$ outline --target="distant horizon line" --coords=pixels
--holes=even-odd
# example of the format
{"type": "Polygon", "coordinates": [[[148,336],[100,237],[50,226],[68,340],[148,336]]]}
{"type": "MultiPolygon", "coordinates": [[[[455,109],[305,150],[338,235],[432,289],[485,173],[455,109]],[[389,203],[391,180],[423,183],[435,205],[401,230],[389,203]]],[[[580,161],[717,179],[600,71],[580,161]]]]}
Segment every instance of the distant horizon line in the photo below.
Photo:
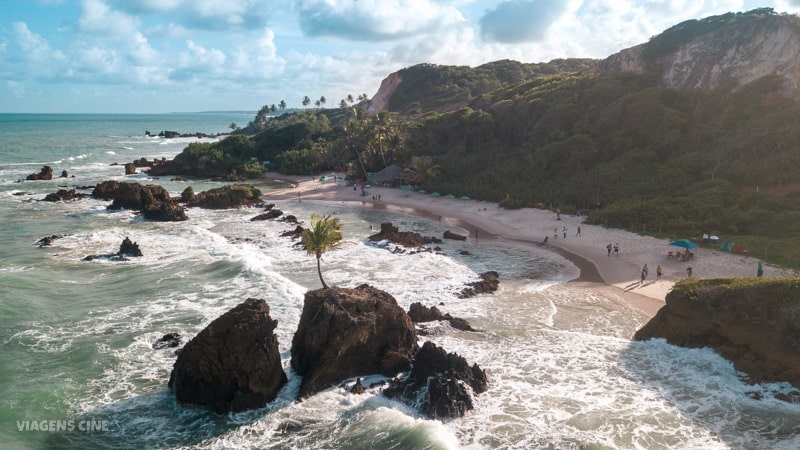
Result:
{"type": "Polygon", "coordinates": [[[5,115],[15,114],[22,115],[26,114],[31,115],[51,114],[56,115],[140,115],[159,115],[182,114],[218,114],[222,113],[229,114],[233,113],[240,114],[256,114],[258,110],[209,110],[207,111],[184,111],[162,112],[4,112],[0,111],[0,114],[5,115]]]}

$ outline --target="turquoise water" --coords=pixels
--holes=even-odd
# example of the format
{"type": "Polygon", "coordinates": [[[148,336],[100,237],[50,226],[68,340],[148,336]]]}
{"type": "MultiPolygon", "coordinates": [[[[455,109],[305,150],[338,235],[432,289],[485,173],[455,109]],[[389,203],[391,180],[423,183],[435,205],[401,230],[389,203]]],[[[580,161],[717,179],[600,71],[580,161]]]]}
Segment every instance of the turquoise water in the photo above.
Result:
{"type": "MultiPolygon", "coordinates": [[[[799,448],[800,407],[774,400],[788,385],[746,385],[728,362],[706,349],[684,350],[658,341],[632,343],[629,338],[647,319],[607,290],[590,290],[565,282],[578,274],[576,268],[556,255],[468,243],[445,243],[444,254],[397,255],[365,243],[371,227],[385,220],[431,236],[445,231],[468,232],[420,218],[361,208],[359,204],[315,202],[279,202],[279,208],[306,221],[312,212],[336,214],[344,224],[345,246],[323,258],[326,281],[348,287],[367,282],[391,293],[405,309],[416,300],[469,320],[481,333],[464,333],[439,324],[431,327],[429,339],[483,367],[490,376],[491,390],[476,398],[476,410],[459,420],[443,422],[424,419],[407,407],[382,398],[375,389],[356,396],[336,387],[297,404],[294,400],[300,379],[289,370],[289,345],[302,308],[303,293],[319,287],[314,260],[278,235],[288,227],[278,222],[249,222],[256,210],[212,211],[189,209],[189,222],[148,223],[129,211],[106,211],[107,202],[90,199],[64,203],[41,202],[46,194],[62,188],[82,188],[109,179],[162,184],[175,195],[191,184],[197,192],[219,185],[203,180],[184,182],[148,179],[145,174],[125,176],[123,168],[111,163],[173,156],[195,138],[169,140],[144,136],[144,131],[225,132],[232,121],[244,125],[253,115],[220,113],[151,115],[0,115],[0,398],[0,440],[3,448],[698,448],[799,448]],[[269,304],[289,382],[275,402],[259,410],[223,416],[177,405],[166,385],[175,356],[170,350],[153,351],[152,343],[164,333],[177,332],[190,339],[213,319],[249,297],[264,298],[269,304]],[[501,273],[500,292],[467,300],[455,298],[462,285],[488,269],[501,273]],[[139,244],[145,256],[127,262],[81,261],[87,255],[114,252],[126,235],[139,244]],[[69,173],[69,178],[32,182],[20,181],[46,164],[69,173]],[[49,235],[64,235],[49,247],[39,248],[35,241],[49,235]]],[[[257,183],[267,195],[277,184],[268,178],[257,183]]],[[[372,375],[365,384],[383,379],[372,375]]]]}

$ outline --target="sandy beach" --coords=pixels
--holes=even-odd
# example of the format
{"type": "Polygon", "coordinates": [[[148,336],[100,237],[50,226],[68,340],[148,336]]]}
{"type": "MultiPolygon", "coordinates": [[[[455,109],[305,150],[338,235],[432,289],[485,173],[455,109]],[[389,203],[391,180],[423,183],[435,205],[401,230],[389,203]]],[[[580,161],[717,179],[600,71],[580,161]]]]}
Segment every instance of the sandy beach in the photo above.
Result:
{"type": "MultiPolygon", "coordinates": [[[[635,234],[627,231],[582,223],[583,217],[556,214],[548,210],[525,208],[512,210],[499,207],[496,203],[433,196],[394,188],[373,186],[367,189],[367,195],[362,197],[360,191],[345,185],[343,174],[329,175],[330,180],[322,181],[317,178],[268,174],[267,177],[291,183],[289,188],[271,193],[265,199],[278,201],[311,199],[338,202],[345,202],[370,208],[380,208],[427,217],[469,230],[469,240],[490,241],[494,244],[526,247],[539,246],[559,253],[578,267],[582,273],[574,282],[602,290],[607,285],[617,290],[617,294],[635,308],[652,317],[664,303],[665,296],[677,281],[687,276],[686,269],[691,265],[693,277],[702,278],[755,276],[758,259],[708,248],[691,249],[695,256],[688,263],[668,256],[668,251],[683,250],[670,244],[668,240],[635,234]],[[608,244],[619,244],[619,252],[608,255],[608,244]],[[646,263],[649,269],[645,283],[641,282],[641,270],[646,263]],[[656,278],[656,269],[660,264],[663,276],[656,278]]],[[[797,276],[796,272],[764,264],[764,277],[797,276]]]]}

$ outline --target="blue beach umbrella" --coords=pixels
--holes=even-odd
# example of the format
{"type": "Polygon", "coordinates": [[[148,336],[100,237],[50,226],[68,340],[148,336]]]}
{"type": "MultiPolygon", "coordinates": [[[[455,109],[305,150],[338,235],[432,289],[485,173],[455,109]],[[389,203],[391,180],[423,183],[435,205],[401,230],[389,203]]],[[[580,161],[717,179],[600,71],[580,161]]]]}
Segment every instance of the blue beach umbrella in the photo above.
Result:
{"type": "Polygon", "coordinates": [[[417,191],[418,193],[425,194],[428,192],[423,189],[419,189],[421,190],[417,191]]]}
{"type": "Polygon", "coordinates": [[[465,195],[463,196],[462,196],[458,199],[463,200],[470,200],[470,197],[469,197],[465,195]]]}
{"type": "Polygon", "coordinates": [[[447,198],[455,198],[454,195],[450,194],[448,194],[444,197],[447,198]]]}
{"type": "Polygon", "coordinates": [[[670,243],[670,245],[690,249],[697,248],[698,246],[697,244],[687,239],[681,239],[670,243]]]}
{"type": "Polygon", "coordinates": [[[406,190],[407,191],[412,189],[410,185],[404,185],[400,188],[403,190],[406,190]]]}
{"type": "Polygon", "coordinates": [[[437,192],[435,191],[430,194],[432,196],[439,196],[441,195],[437,192]]]}

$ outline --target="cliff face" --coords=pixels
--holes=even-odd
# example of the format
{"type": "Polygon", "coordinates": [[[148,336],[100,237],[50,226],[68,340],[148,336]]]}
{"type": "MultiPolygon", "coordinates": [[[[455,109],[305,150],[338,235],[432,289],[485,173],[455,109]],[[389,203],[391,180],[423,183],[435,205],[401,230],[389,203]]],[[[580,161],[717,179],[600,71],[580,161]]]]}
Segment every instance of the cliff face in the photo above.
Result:
{"type": "Polygon", "coordinates": [[[623,71],[641,73],[651,70],[660,75],[663,87],[681,90],[697,89],[710,90],[721,87],[734,89],[768,75],[779,75],[784,81],[784,96],[800,99],[800,28],[796,17],[773,14],[764,10],[757,10],[749,13],[732,14],[684,23],[670,29],[646,43],[622,51],[597,64],[590,72],[623,71]]]}
{"type": "Polygon", "coordinates": [[[666,298],[666,305],[642,328],[635,334],[634,339],[665,338],[670,344],[687,347],[710,347],[722,356],[732,361],[736,369],[746,373],[752,382],[786,381],[800,389],[800,279],[773,279],[739,278],[727,279],[689,280],[678,283],[666,298]]]}
{"type": "Polygon", "coordinates": [[[379,89],[375,96],[371,99],[367,105],[367,111],[372,114],[376,114],[382,110],[388,109],[389,100],[399,85],[402,81],[402,77],[396,72],[391,74],[383,80],[379,89]]]}

